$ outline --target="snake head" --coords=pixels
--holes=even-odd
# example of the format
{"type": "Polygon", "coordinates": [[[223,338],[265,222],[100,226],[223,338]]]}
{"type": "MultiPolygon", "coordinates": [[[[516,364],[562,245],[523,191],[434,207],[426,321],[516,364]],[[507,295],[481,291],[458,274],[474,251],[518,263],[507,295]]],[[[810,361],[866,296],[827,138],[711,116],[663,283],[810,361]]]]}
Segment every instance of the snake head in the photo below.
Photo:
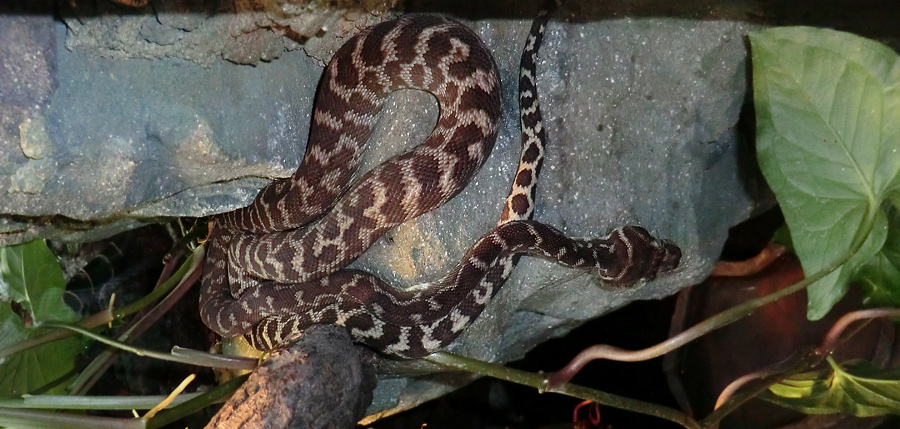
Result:
{"type": "Polygon", "coordinates": [[[652,280],[657,274],[673,270],[679,265],[681,258],[681,250],[673,241],[654,238],[646,229],[639,226],[626,226],[615,230],[605,239],[600,247],[604,248],[610,252],[606,257],[598,257],[598,265],[597,270],[600,278],[612,284],[623,286],[630,285],[639,281],[652,280]]]}

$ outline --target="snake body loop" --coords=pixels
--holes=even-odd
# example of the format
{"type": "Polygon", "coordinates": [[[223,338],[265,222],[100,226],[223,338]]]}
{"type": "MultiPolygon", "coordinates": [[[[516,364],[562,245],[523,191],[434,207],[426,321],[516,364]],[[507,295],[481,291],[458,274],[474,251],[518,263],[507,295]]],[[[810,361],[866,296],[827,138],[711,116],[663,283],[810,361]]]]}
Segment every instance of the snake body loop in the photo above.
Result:
{"type": "Polygon", "coordinates": [[[523,148],[517,173],[498,226],[480,238],[446,277],[428,286],[400,291],[366,272],[344,268],[387,231],[405,221],[435,209],[460,192],[484,163],[495,142],[500,118],[500,80],[491,54],[472,30],[448,18],[415,14],[368,28],[350,39],[333,57],[319,84],[305,158],[295,174],[266,186],[250,206],[218,216],[210,240],[200,302],[201,319],[213,330],[226,337],[245,336],[255,348],[272,350],[313,324],[336,323],[347,327],[355,341],[366,344],[383,353],[400,357],[419,357],[446,346],[472,322],[508,278],[520,254],[543,257],[592,274],[613,284],[631,284],[676,267],[681,251],[670,242],[656,239],[641,227],[625,226],[600,239],[573,240],[551,227],[531,220],[537,176],[543,159],[546,138],[536,95],[535,60],[547,19],[544,14],[535,21],[522,56],[520,101],[523,148]],[[441,112],[432,134],[412,151],[393,157],[365,174],[350,186],[386,96],[399,89],[420,89],[435,95],[441,112]]]}

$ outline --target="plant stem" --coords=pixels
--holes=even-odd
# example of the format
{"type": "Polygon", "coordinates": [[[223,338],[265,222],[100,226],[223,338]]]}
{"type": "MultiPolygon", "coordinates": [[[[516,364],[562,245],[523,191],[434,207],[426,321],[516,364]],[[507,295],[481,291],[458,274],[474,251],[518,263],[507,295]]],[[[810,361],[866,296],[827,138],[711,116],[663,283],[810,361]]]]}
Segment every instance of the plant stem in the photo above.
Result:
{"type": "MultiPolygon", "coordinates": [[[[171,291],[149,311],[143,311],[143,316],[132,319],[127,326],[116,339],[123,343],[129,344],[142,334],[166,312],[179,301],[184,294],[189,290],[200,277],[204,260],[204,249],[201,245],[193,250],[190,260],[189,269],[185,275],[171,291]]],[[[69,388],[69,392],[75,394],[85,394],[116,359],[117,353],[115,349],[107,348],[96,357],[78,376],[69,388]]],[[[168,279],[173,268],[176,256],[166,264],[156,288],[162,287],[163,279],[168,279]]]]}
{"type": "Polygon", "coordinates": [[[198,246],[171,277],[161,285],[142,298],[118,309],[114,311],[114,317],[118,320],[135,313],[147,306],[160,299],[179,283],[196,265],[200,263],[203,258],[204,252],[203,246],[198,246]]]}
{"type": "Polygon", "coordinates": [[[423,359],[436,364],[532,387],[541,392],[551,392],[588,400],[612,407],[636,412],[657,417],[677,423],[686,428],[698,429],[701,427],[692,418],[677,410],[604,392],[573,384],[566,384],[551,389],[547,388],[546,378],[543,374],[527,372],[481,361],[445,352],[437,352],[423,359]]]}
{"type": "Polygon", "coordinates": [[[203,352],[195,351],[191,354],[179,354],[163,353],[150,350],[137,348],[96,334],[88,330],[76,326],[63,324],[48,323],[45,325],[71,330],[91,338],[102,343],[142,356],[168,361],[200,366],[243,370],[248,369],[252,370],[256,368],[257,363],[256,359],[228,357],[218,360],[215,358],[220,355],[209,354],[205,354],[205,360],[197,359],[193,357],[203,352]]]}
{"type": "Polygon", "coordinates": [[[160,411],[168,407],[196,377],[196,374],[191,374],[186,378],[162,401],[146,413],[141,419],[147,420],[151,419],[160,411]]]}
{"type": "Polygon", "coordinates": [[[135,418],[117,418],[90,416],[62,413],[47,411],[6,409],[2,408],[0,412],[0,426],[7,427],[51,428],[88,429],[142,429],[146,427],[143,420],[135,418]]]}
{"type": "Polygon", "coordinates": [[[728,325],[754,312],[764,306],[804,289],[840,268],[858,252],[874,226],[874,216],[868,216],[861,229],[862,235],[857,237],[849,249],[820,270],[788,287],[759,298],[748,301],[721,312],[701,322],[661,343],[645,349],[635,351],[625,350],[606,345],[598,345],[590,347],[581,352],[567,366],[547,377],[551,386],[566,383],[589,362],[596,359],[607,359],[632,362],[647,360],[669,353],[710,332],[728,325]]]}
{"type": "MultiPolygon", "coordinates": [[[[7,357],[25,350],[39,346],[43,344],[62,339],[74,335],[71,331],[58,329],[37,337],[18,342],[0,350],[0,359],[7,357]]],[[[86,318],[79,322],[79,325],[89,329],[109,323],[115,319],[110,310],[106,309],[86,318]]]]}
{"type": "Polygon", "coordinates": [[[819,349],[821,353],[825,354],[830,353],[834,350],[841,335],[851,323],[859,320],[870,319],[885,317],[900,317],[900,309],[892,308],[878,308],[874,309],[860,310],[845,314],[834,324],[825,337],[819,349]]]}
{"type": "Polygon", "coordinates": [[[255,370],[261,361],[257,358],[232,355],[209,353],[177,346],[173,346],[171,350],[171,354],[191,361],[194,365],[216,368],[225,368],[233,370],[255,370]]]}
{"type": "MultiPolygon", "coordinates": [[[[154,289],[151,293],[137,301],[117,310],[106,309],[86,318],[79,322],[79,326],[88,329],[92,329],[123,318],[136,312],[145,306],[154,302],[175,287],[194,265],[197,252],[196,249],[185,261],[176,273],[158,288],[154,289]]],[[[58,329],[41,336],[22,341],[0,350],[0,359],[37,346],[74,335],[70,330],[58,329]]]]}
{"type": "Polygon", "coordinates": [[[245,374],[234,378],[205,392],[205,393],[185,402],[178,406],[161,412],[155,417],[147,422],[147,428],[154,429],[170,424],[214,403],[224,401],[246,381],[250,374],[245,374]]]}
{"type": "MultiPolygon", "coordinates": [[[[132,396],[83,396],[61,395],[27,395],[22,397],[13,399],[0,399],[0,408],[30,409],[81,410],[144,410],[151,409],[165,399],[166,395],[132,396]]],[[[187,393],[179,395],[172,403],[178,405],[201,395],[200,393],[187,393]]]]}

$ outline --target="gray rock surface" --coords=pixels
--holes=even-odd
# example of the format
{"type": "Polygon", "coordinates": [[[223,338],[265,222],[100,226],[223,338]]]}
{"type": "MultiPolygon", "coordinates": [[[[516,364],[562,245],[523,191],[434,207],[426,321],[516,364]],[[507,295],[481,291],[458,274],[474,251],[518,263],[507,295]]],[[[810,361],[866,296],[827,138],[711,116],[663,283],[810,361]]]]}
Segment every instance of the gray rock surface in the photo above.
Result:
{"type": "Polygon", "coordinates": [[[157,0],[137,8],[119,3],[128,3],[132,0],[103,0],[95,2],[61,3],[59,10],[69,30],[66,45],[69,49],[89,55],[116,59],[137,58],[149,59],[180,58],[208,67],[223,58],[234,63],[253,65],[278,59],[284,52],[301,48],[324,64],[343,42],[360,29],[394,17],[398,0],[157,0]]]}
{"type": "MultiPolygon", "coordinates": [[[[594,1],[572,2],[554,14],[539,60],[538,82],[550,144],[538,193],[536,218],[575,236],[601,235],[622,224],[641,224],[658,236],[674,240],[683,249],[683,264],[677,271],[631,289],[609,290],[588,277],[540,260],[526,258],[483,315],[449,350],[480,359],[502,362],[518,358],[537,343],[564,334],[585,321],[637,299],[661,298],[704,278],[717,258],[729,227],[748,217],[753,205],[742,181],[736,124],[746,91],[746,24],[740,22],[654,18],[611,18],[594,1]]],[[[41,16],[1,16],[0,31],[13,31],[28,44],[30,56],[1,50],[6,72],[32,86],[6,85],[1,80],[0,189],[0,240],[9,243],[40,236],[82,240],[101,237],[134,225],[175,216],[202,216],[229,210],[248,203],[269,177],[289,175],[303,153],[314,91],[321,68],[299,51],[279,52],[279,59],[248,68],[217,59],[201,66],[181,59],[145,60],[95,57],[67,50],[66,27],[41,16]],[[31,68],[33,73],[7,71],[31,68]]],[[[396,229],[355,263],[402,287],[436,279],[449,270],[471,244],[496,223],[515,168],[519,148],[516,97],[517,66],[531,19],[487,19],[468,23],[493,51],[502,74],[504,113],[501,135],[490,159],[474,181],[453,201],[396,229]]],[[[411,146],[431,130],[438,108],[429,95],[405,90],[392,96],[366,157],[368,167],[411,146]]],[[[384,364],[372,412],[397,405],[410,406],[469,382],[470,376],[401,377],[417,364],[397,362],[384,364]]],[[[162,46],[178,38],[148,27],[144,34],[162,46]]]]}
{"type": "MultiPolygon", "coordinates": [[[[534,345],[564,334],[582,323],[634,300],[662,298],[703,279],[718,257],[729,227],[748,217],[753,204],[742,183],[736,125],[746,89],[746,52],[743,40],[748,24],[723,21],[694,21],[650,18],[573,22],[572,9],[559,9],[549,27],[538,65],[538,83],[550,144],[538,190],[536,219],[559,227],[573,236],[595,236],[623,224],[642,224],[658,236],[673,239],[684,251],[680,270],[631,289],[612,290],[597,285],[588,277],[542,260],[524,258],[508,283],[478,320],[448,350],[482,360],[505,362],[523,357],[534,345]]],[[[518,144],[516,112],[513,108],[505,118],[504,129],[493,156],[475,182],[458,198],[432,214],[418,218],[420,230],[434,231],[437,239],[428,238],[411,247],[424,255],[434,246],[440,246],[437,255],[461,255],[466,246],[493,224],[499,206],[490,196],[505,192],[518,144]],[[483,204],[466,202],[473,192],[482,197],[483,204]],[[486,218],[473,229],[475,214],[486,218]]],[[[409,408],[472,381],[471,375],[449,374],[441,377],[381,379],[370,412],[390,407],[396,395],[399,409],[409,408]]],[[[517,52],[529,27],[527,20],[507,27],[498,22],[476,23],[482,37],[497,36],[497,55],[503,77],[514,76],[517,52]],[[512,39],[511,45],[498,41],[512,39]]],[[[360,260],[366,267],[402,284],[396,269],[378,270],[374,258],[402,249],[394,243],[382,242],[360,260]]],[[[456,262],[452,256],[443,256],[423,269],[435,272],[420,278],[433,278],[456,262]]],[[[514,106],[517,82],[504,78],[504,106],[514,106]]],[[[423,370],[415,364],[382,365],[381,373],[423,370]]],[[[591,8],[580,3],[579,13],[591,8]]]]}

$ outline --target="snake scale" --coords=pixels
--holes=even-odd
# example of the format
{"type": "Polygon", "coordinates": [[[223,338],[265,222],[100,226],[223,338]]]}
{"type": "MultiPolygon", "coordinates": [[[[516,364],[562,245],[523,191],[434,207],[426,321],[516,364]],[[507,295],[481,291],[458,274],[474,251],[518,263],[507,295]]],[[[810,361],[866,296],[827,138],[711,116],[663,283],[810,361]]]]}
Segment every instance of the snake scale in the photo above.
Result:
{"type": "Polygon", "coordinates": [[[448,275],[434,283],[401,291],[366,272],[344,268],[387,231],[403,222],[439,207],[462,190],[482,165],[494,146],[500,120],[500,81],[493,57],[473,31],[449,18],[429,15],[409,15],[367,28],[345,43],[327,66],[318,86],[306,154],[295,174],[266,186],[250,206],[214,217],[200,299],[200,318],[214,331],[228,338],[243,335],[258,349],[271,351],[314,324],[335,323],[346,327],[354,340],[387,355],[414,359],[440,349],[457,337],[480,313],[509,276],[520,254],[543,257],[592,274],[609,283],[625,286],[677,267],[681,254],[673,243],[652,237],[645,229],[633,225],[620,228],[599,239],[571,239],[552,227],[530,220],[534,207],[534,191],[544,152],[545,137],[535,84],[535,60],[547,20],[546,13],[535,20],[522,55],[520,79],[520,118],[523,144],[520,163],[498,225],[479,239],[448,275]],[[412,150],[391,158],[353,182],[360,159],[388,94],[401,88],[429,91],[439,102],[440,114],[432,134],[412,150]]]}

